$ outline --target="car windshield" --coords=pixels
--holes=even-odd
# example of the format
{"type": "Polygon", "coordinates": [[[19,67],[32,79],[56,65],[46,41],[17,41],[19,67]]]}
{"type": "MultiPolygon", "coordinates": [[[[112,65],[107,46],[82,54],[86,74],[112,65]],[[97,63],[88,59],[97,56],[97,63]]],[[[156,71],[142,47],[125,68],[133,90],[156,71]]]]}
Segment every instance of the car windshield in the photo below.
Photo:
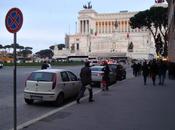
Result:
{"type": "Polygon", "coordinates": [[[91,68],[91,71],[102,71],[103,68],[99,67],[95,67],[91,68]]]}
{"type": "Polygon", "coordinates": [[[34,81],[52,81],[54,74],[54,73],[40,72],[33,72],[29,77],[28,81],[29,80],[34,81]]]}

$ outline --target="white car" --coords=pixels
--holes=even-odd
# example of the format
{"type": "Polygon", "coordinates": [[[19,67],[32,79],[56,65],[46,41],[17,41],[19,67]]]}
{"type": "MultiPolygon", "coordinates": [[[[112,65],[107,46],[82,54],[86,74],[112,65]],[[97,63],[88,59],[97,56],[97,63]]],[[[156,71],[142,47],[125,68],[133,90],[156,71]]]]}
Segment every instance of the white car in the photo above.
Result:
{"type": "MultiPolygon", "coordinates": [[[[93,85],[97,84],[99,87],[102,80],[102,78],[104,74],[104,66],[92,66],[91,69],[92,85],[93,85]]],[[[114,72],[110,70],[109,76],[110,84],[113,83],[117,82],[116,81],[116,73],[114,73],[114,72]]]]}
{"type": "Polygon", "coordinates": [[[81,84],[81,83],[75,74],[70,71],[69,71],[62,69],[47,69],[45,70],[40,70],[32,72],[26,81],[25,85],[26,85],[25,89],[24,90],[24,99],[27,104],[31,104],[35,101],[33,100],[48,101],[54,101],[54,104],[57,106],[63,105],[64,99],[72,97],[77,96],[80,90],[81,84]]]}

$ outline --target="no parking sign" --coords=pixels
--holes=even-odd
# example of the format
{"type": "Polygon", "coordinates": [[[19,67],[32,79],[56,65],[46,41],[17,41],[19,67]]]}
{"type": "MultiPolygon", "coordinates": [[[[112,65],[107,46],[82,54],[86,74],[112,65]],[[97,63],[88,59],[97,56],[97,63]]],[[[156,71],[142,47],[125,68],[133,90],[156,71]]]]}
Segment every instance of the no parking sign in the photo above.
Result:
{"type": "Polygon", "coordinates": [[[13,8],[9,10],[6,16],[5,23],[7,29],[10,33],[14,33],[18,32],[21,28],[23,23],[23,15],[21,11],[19,11],[21,10],[17,8],[13,8]]]}

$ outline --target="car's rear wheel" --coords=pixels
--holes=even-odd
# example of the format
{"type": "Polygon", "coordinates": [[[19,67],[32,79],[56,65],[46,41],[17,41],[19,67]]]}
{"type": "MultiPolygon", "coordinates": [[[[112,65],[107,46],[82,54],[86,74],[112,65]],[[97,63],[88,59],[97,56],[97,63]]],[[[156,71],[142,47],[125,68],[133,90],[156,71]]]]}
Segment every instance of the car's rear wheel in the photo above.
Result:
{"type": "Polygon", "coordinates": [[[33,99],[25,99],[25,102],[30,105],[31,104],[33,104],[33,99]]]}
{"type": "Polygon", "coordinates": [[[64,94],[62,93],[60,93],[57,98],[55,102],[54,101],[54,105],[58,107],[62,105],[64,102],[64,94]]]}

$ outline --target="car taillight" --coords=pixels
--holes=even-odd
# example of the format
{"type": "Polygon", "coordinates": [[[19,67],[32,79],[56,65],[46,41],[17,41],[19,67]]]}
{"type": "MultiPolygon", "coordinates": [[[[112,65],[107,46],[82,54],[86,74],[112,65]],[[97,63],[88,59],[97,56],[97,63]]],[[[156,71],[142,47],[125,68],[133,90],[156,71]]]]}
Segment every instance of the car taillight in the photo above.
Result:
{"type": "Polygon", "coordinates": [[[53,82],[52,86],[52,90],[53,89],[56,87],[56,80],[57,78],[55,73],[52,79],[53,82]]]}
{"type": "Polygon", "coordinates": [[[30,76],[25,80],[25,88],[27,84],[27,80],[29,80],[31,78],[32,74],[28,75],[30,76]]]}

